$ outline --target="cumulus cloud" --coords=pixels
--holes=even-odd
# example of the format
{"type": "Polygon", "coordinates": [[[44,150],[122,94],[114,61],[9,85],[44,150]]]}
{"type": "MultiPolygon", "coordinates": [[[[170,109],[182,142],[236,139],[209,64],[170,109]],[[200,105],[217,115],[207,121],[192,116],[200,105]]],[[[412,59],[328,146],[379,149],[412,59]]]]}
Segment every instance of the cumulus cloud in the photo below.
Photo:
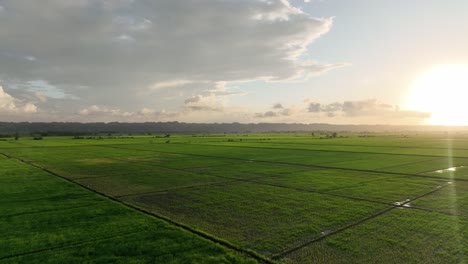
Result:
{"type": "Polygon", "coordinates": [[[212,89],[203,90],[196,95],[191,96],[184,101],[184,111],[224,111],[226,106],[226,101],[229,97],[237,95],[246,95],[242,92],[230,91],[225,87],[225,82],[217,82],[212,89]]]}
{"type": "Polygon", "coordinates": [[[14,98],[4,91],[2,87],[0,87],[0,109],[4,110],[5,111],[12,111],[16,109],[15,100],[14,98]]]}
{"type": "Polygon", "coordinates": [[[22,112],[27,113],[36,113],[38,109],[34,104],[30,103],[26,103],[22,108],[22,112]]]}
{"type": "Polygon", "coordinates": [[[0,86],[0,114],[9,113],[18,113],[22,114],[27,113],[36,113],[38,109],[37,108],[34,104],[28,102],[24,103],[5,92],[2,86],[0,86]]]}
{"type": "MultiPolygon", "coordinates": [[[[125,109],[138,109],[145,105],[155,104],[162,108],[171,108],[175,102],[183,103],[184,98],[204,90],[207,86],[221,82],[234,82],[252,80],[269,80],[276,81],[323,73],[344,65],[340,63],[323,64],[310,60],[300,59],[311,43],[330,30],[334,21],[330,18],[315,18],[292,5],[286,0],[219,1],[203,0],[169,0],[153,1],[149,0],[133,1],[129,0],[103,1],[88,0],[62,1],[53,0],[33,1],[1,0],[3,12],[0,16],[0,38],[2,42],[0,49],[0,80],[13,80],[25,83],[39,80],[68,96],[56,99],[65,100],[80,98],[80,102],[72,103],[82,108],[87,105],[116,105],[125,109]]],[[[41,92],[47,96],[51,89],[41,92]]],[[[49,101],[44,108],[53,103],[49,101]]],[[[58,112],[68,110],[63,108],[58,112]]]]}
{"type": "Polygon", "coordinates": [[[398,106],[394,106],[380,102],[374,99],[355,101],[349,101],[326,104],[306,100],[297,104],[287,105],[276,103],[260,112],[252,111],[246,108],[229,106],[222,103],[227,95],[218,96],[214,93],[207,93],[203,95],[196,95],[186,99],[182,108],[177,111],[160,111],[150,108],[144,108],[138,111],[130,112],[113,107],[92,105],[79,111],[78,116],[72,117],[73,120],[82,121],[125,121],[129,122],[162,121],[205,122],[270,122],[303,123],[368,124],[422,124],[424,120],[430,117],[430,113],[400,110],[398,106]]]}
{"type": "Polygon", "coordinates": [[[201,90],[185,99],[180,107],[176,111],[157,110],[147,107],[137,111],[125,111],[117,107],[113,107],[104,105],[92,105],[81,109],[77,112],[77,116],[70,116],[74,120],[82,120],[86,117],[86,121],[129,121],[133,122],[144,121],[172,121],[176,120],[183,121],[199,122],[200,120],[204,120],[209,123],[209,118],[214,118],[218,122],[229,120],[233,121],[240,116],[243,120],[247,120],[248,112],[238,107],[227,106],[226,101],[232,96],[241,96],[246,94],[244,92],[232,91],[225,87],[225,82],[210,83],[209,88],[201,90]]]}
{"type": "Polygon", "coordinates": [[[114,108],[110,108],[106,106],[103,106],[93,105],[79,111],[79,114],[82,115],[88,116],[89,115],[101,115],[101,114],[114,116],[118,116],[127,117],[133,115],[133,113],[122,111],[120,109],[114,108]]]}

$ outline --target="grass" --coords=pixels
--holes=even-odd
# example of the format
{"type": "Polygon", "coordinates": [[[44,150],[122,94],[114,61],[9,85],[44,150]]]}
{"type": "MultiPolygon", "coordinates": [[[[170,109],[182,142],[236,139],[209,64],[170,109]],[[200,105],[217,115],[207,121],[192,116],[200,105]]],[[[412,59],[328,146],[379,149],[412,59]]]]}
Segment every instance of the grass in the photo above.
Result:
{"type": "Polygon", "coordinates": [[[155,218],[145,215],[51,175],[20,162],[10,159],[0,158],[0,223],[0,245],[0,263],[71,263],[76,262],[111,263],[143,263],[156,262],[173,263],[192,262],[215,263],[254,263],[254,261],[197,236],[155,218]]]}
{"type": "Polygon", "coordinates": [[[217,236],[225,238],[241,246],[266,254],[273,254],[285,249],[289,246],[320,236],[322,232],[333,230],[383,209],[385,205],[350,200],[342,198],[281,188],[265,185],[238,182],[213,186],[176,190],[127,198],[126,201],[163,214],[179,222],[184,222],[198,229],[204,230],[217,236]]]}
{"type": "Polygon", "coordinates": [[[321,139],[322,135],[287,133],[283,134],[172,135],[170,141],[152,136],[116,137],[96,139],[72,139],[68,137],[45,137],[40,141],[23,138],[17,141],[10,139],[0,141],[0,152],[12,158],[0,155],[0,263],[67,263],[78,262],[111,263],[252,263],[254,254],[259,259],[276,258],[277,263],[461,263],[466,256],[467,249],[468,183],[468,138],[461,134],[447,140],[446,135],[428,134],[375,134],[364,137],[360,134],[346,134],[334,139],[321,139]],[[68,180],[53,175],[33,166],[42,167],[68,180]],[[409,208],[393,205],[404,200],[409,208]],[[458,167],[456,171],[444,170],[451,167],[458,167]]]}
{"type": "Polygon", "coordinates": [[[413,204],[414,206],[421,207],[427,209],[450,214],[456,215],[462,217],[468,217],[468,182],[454,182],[454,183],[439,191],[433,194],[417,200],[413,204]]]}
{"type": "Polygon", "coordinates": [[[454,216],[449,216],[441,214],[401,208],[395,209],[383,216],[375,218],[364,224],[335,235],[287,255],[284,260],[289,263],[463,263],[467,246],[467,221],[454,216]]]}
{"type": "Polygon", "coordinates": [[[281,185],[282,186],[306,190],[314,190],[326,193],[371,200],[389,203],[391,204],[395,202],[413,198],[430,191],[446,182],[441,180],[418,178],[412,178],[405,176],[399,176],[375,173],[348,172],[344,172],[333,170],[311,170],[313,171],[297,172],[283,177],[267,178],[260,179],[257,181],[281,185]]]}

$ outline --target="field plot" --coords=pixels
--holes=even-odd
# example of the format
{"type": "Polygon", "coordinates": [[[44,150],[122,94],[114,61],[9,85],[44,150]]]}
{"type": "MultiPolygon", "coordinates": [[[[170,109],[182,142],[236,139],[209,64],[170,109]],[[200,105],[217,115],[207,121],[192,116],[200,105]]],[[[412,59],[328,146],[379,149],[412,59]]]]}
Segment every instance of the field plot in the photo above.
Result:
{"type": "Polygon", "coordinates": [[[386,134],[363,137],[351,134],[333,139],[325,139],[307,134],[172,135],[169,142],[166,138],[145,136],[130,138],[73,139],[64,137],[45,138],[41,141],[25,139],[0,141],[0,203],[3,236],[0,241],[7,246],[0,249],[0,259],[9,262],[42,262],[52,257],[57,263],[80,260],[82,256],[88,261],[115,262],[184,262],[241,263],[246,262],[317,263],[460,263],[468,256],[468,140],[463,138],[454,140],[432,135],[417,135],[405,136],[386,134]]]}
{"type": "Polygon", "coordinates": [[[221,185],[178,190],[156,194],[132,197],[128,201],[162,213],[178,221],[185,222],[195,227],[225,238],[247,248],[257,250],[262,253],[272,254],[291,246],[317,237],[324,233],[360,219],[366,216],[384,209],[386,205],[355,201],[343,198],[279,188],[266,185],[247,183],[233,183],[221,185]]]}
{"type": "Polygon", "coordinates": [[[104,263],[177,263],[190,261],[216,263],[252,263],[256,262],[192,234],[172,226],[158,219],[145,215],[44,172],[16,160],[0,157],[0,233],[0,263],[81,263],[85,262],[104,263]]]}
{"type": "Polygon", "coordinates": [[[286,262],[291,263],[463,263],[466,254],[468,233],[467,228],[467,221],[458,217],[403,208],[399,208],[379,217],[373,219],[361,225],[302,248],[283,257],[286,262]]]}
{"type": "Polygon", "coordinates": [[[413,203],[413,206],[420,207],[426,209],[432,210],[462,217],[463,218],[468,218],[468,182],[462,182],[458,181],[451,184],[445,188],[435,193],[419,199],[413,203]]]}

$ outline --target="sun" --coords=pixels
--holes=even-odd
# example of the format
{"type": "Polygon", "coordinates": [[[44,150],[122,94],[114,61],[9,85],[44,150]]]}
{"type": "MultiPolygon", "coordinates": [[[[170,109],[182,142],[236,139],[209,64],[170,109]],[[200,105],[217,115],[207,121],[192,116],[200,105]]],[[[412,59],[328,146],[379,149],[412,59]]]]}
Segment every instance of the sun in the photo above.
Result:
{"type": "Polygon", "coordinates": [[[434,125],[444,125],[455,126],[468,125],[468,64],[441,64],[434,67],[417,78],[411,86],[406,99],[406,105],[409,109],[428,112],[432,113],[430,123],[434,125]]]}

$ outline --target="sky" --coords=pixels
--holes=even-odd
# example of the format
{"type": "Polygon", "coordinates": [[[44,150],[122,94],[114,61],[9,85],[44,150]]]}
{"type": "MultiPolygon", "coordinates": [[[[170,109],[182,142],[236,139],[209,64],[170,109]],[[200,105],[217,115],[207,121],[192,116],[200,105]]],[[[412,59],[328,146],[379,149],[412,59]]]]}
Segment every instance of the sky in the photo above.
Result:
{"type": "MultiPolygon", "coordinates": [[[[0,121],[148,122],[155,121],[260,123],[265,122],[356,124],[430,124],[433,109],[417,109],[418,102],[408,102],[407,98],[418,78],[436,65],[445,64],[468,65],[468,15],[468,1],[462,0],[349,0],[140,0],[0,0],[0,121]]],[[[434,91],[440,88],[429,86],[434,104],[439,104],[434,91]]]]}

